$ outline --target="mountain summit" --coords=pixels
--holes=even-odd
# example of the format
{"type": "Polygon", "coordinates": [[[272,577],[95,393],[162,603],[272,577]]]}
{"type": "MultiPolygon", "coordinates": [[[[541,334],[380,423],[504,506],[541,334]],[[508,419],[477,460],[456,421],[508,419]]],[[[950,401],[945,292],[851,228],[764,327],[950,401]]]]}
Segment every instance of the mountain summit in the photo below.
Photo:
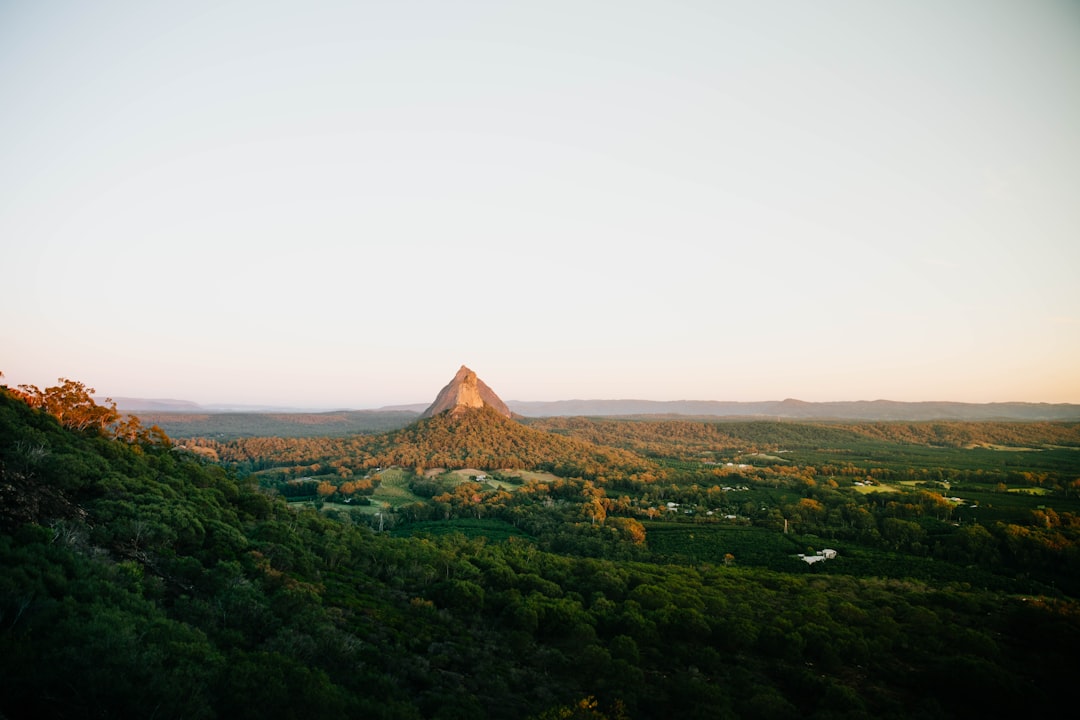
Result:
{"type": "Polygon", "coordinates": [[[451,381],[440,391],[435,400],[422,414],[422,418],[432,417],[448,411],[453,415],[474,408],[489,407],[504,417],[511,418],[511,412],[504,402],[479,378],[475,372],[463,365],[451,381]]]}

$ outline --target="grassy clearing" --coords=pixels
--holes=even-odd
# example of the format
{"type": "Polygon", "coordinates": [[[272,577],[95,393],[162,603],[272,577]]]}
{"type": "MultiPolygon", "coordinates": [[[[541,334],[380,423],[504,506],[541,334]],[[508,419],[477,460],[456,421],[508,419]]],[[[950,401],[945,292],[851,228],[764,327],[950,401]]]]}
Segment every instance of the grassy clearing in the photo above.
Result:
{"type": "MultiPolygon", "coordinates": [[[[381,484],[376,489],[368,498],[371,504],[324,502],[322,506],[323,510],[356,511],[371,515],[382,511],[387,504],[393,509],[415,502],[420,502],[424,499],[412,493],[409,487],[409,482],[414,475],[410,472],[392,467],[377,474],[381,484]]],[[[312,499],[293,501],[297,504],[310,504],[312,499]]]]}
{"type": "Polygon", "coordinates": [[[523,481],[528,481],[532,480],[540,482],[553,482],[559,478],[551,473],[522,470],[518,470],[516,471],[507,471],[503,474],[510,475],[514,475],[522,478],[523,481]]]}
{"type": "MultiPolygon", "coordinates": [[[[902,488],[891,484],[877,483],[873,485],[853,485],[851,489],[862,494],[868,494],[878,492],[887,492],[885,493],[901,492],[902,488]]],[[[901,486],[907,482],[900,482],[901,486]]]]}
{"type": "MultiPolygon", "coordinates": [[[[556,480],[558,477],[550,473],[529,471],[525,470],[506,470],[497,471],[502,475],[508,477],[518,477],[525,481],[533,480],[541,482],[550,482],[556,480]]],[[[489,473],[485,471],[469,468],[450,471],[452,474],[460,476],[464,480],[468,480],[475,476],[485,475],[485,482],[495,482],[489,473]]],[[[446,471],[440,469],[435,472],[436,476],[446,471]]],[[[514,487],[512,484],[507,487],[514,487]]]]}
{"type": "MultiPolygon", "coordinates": [[[[460,469],[448,471],[444,468],[432,468],[425,471],[424,476],[428,478],[440,476],[448,473],[457,477],[462,481],[467,481],[482,475],[487,476],[482,481],[505,489],[512,490],[519,488],[518,484],[505,482],[495,479],[489,472],[470,468],[460,469]]],[[[523,470],[515,470],[505,469],[497,472],[506,477],[518,477],[524,482],[532,481],[543,482],[553,482],[559,478],[551,473],[523,470]]]]}
{"type": "Polygon", "coordinates": [[[357,511],[366,514],[374,514],[378,512],[383,508],[378,504],[373,504],[367,505],[352,503],[324,502],[321,509],[325,511],[333,510],[348,513],[348,512],[357,511]]]}
{"type": "Polygon", "coordinates": [[[307,507],[316,505],[323,511],[337,511],[345,513],[356,512],[369,515],[374,515],[384,509],[383,503],[373,496],[369,498],[370,504],[334,502],[324,500],[320,502],[317,496],[293,498],[288,499],[289,505],[294,507],[303,506],[307,507]]]}
{"type": "MultiPolygon", "coordinates": [[[[775,455],[763,453],[751,453],[746,455],[741,456],[740,461],[752,464],[752,460],[766,460],[776,462],[782,462],[786,463],[791,461],[788,459],[775,455]]],[[[781,451],[784,452],[791,452],[789,451],[781,451]]]]}
{"type": "MultiPolygon", "coordinates": [[[[453,470],[446,473],[457,478],[458,482],[476,481],[510,491],[516,490],[519,485],[494,478],[485,471],[469,468],[463,469],[453,470]]],[[[446,471],[441,471],[437,474],[442,475],[446,471]]]]}
{"type": "Polygon", "coordinates": [[[472,468],[466,468],[449,471],[449,474],[453,475],[459,478],[463,481],[468,481],[476,479],[474,478],[484,477],[485,481],[489,481],[488,473],[485,471],[472,468]]]}
{"type": "Polygon", "coordinates": [[[380,484],[370,498],[376,509],[371,512],[377,512],[380,506],[385,503],[395,508],[414,502],[419,502],[424,499],[411,492],[409,488],[409,483],[414,476],[411,472],[396,468],[391,468],[378,473],[380,484]]]}
{"type": "MultiPolygon", "coordinates": [[[[395,467],[383,470],[375,476],[380,480],[380,484],[369,498],[370,504],[327,502],[323,504],[323,510],[358,511],[365,514],[374,514],[381,511],[388,505],[395,510],[402,506],[417,502],[425,502],[427,498],[422,498],[411,491],[409,485],[415,476],[411,471],[395,467]]],[[[482,475],[486,476],[482,482],[510,491],[518,489],[521,485],[494,479],[484,471],[466,468],[448,472],[460,482],[466,482],[482,475]]],[[[505,471],[504,475],[520,477],[524,480],[537,480],[543,482],[554,480],[556,476],[546,473],[526,471],[505,471]]],[[[313,495],[290,499],[290,503],[297,505],[312,504],[317,498],[313,495]]],[[[435,468],[425,471],[425,478],[443,475],[447,470],[435,468]]],[[[336,476],[328,476],[324,479],[335,481],[341,479],[336,476]]],[[[324,478],[313,477],[312,481],[324,478]]]]}

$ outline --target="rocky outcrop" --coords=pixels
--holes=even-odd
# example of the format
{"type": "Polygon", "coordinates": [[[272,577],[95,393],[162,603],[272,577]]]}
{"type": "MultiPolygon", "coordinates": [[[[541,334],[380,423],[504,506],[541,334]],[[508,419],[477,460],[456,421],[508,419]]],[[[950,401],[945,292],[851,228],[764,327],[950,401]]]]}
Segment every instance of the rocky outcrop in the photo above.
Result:
{"type": "Polygon", "coordinates": [[[422,414],[422,418],[430,417],[446,412],[457,414],[467,410],[487,406],[506,417],[511,417],[511,412],[504,402],[471,370],[463,365],[451,381],[440,391],[435,400],[422,414]]]}

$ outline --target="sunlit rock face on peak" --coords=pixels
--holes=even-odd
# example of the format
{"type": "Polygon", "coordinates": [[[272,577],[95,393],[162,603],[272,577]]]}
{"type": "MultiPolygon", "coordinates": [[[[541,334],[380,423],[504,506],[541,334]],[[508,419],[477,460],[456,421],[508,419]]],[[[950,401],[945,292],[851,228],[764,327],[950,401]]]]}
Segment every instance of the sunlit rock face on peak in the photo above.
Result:
{"type": "Polygon", "coordinates": [[[509,419],[511,412],[502,400],[471,370],[463,365],[451,381],[439,393],[432,405],[427,408],[421,416],[423,418],[431,417],[447,411],[457,414],[466,410],[487,406],[509,419]]]}

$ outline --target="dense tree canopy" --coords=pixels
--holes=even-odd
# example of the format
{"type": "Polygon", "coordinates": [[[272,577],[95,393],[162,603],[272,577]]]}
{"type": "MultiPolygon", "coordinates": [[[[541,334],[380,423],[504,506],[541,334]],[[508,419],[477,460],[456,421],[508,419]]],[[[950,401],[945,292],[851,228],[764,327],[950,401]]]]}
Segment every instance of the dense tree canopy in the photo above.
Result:
{"type": "MultiPolygon", "coordinates": [[[[970,522],[971,509],[947,509],[929,484],[906,492],[855,492],[856,475],[793,463],[732,470],[656,454],[650,458],[529,428],[504,438],[484,419],[461,436],[437,419],[373,441],[355,439],[356,475],[324,481],[339,491],[373,460],[433,466],[432,452],[445,453],[445,467],[470,467],[487,452],[497,466],[512,455],[533,467],[558,466],[565,475],[545,482],[414,477],[418,501],[391,509],[395,532],[379,532],[361,511],[324,511],[259,489],[253,464],[290,451],[288,440],[265,442],[243,468],[144,437],[125,440],[89,427],[67,427],[21,394],[0,388],[0,713],[9,718],[158,717],[608,718],[729,717],[959,717],[1049,713],[1069,703],[1080,609],[1067,582],[1052,587],[1039,568],[1074,557],[1076,516],[1064,495],[1047,496],[1040,511],[1006,502],[1023,496],[996,492],[985,523],[970,522]],[[794,555],[839,546],[842,559],[808,566],[794,555]]],[[[1040,491],[1070,474],[1048,469],[1040,491]]],[[[708,435],[710,428],[670,429],[674,435],[708,435]]]]}

